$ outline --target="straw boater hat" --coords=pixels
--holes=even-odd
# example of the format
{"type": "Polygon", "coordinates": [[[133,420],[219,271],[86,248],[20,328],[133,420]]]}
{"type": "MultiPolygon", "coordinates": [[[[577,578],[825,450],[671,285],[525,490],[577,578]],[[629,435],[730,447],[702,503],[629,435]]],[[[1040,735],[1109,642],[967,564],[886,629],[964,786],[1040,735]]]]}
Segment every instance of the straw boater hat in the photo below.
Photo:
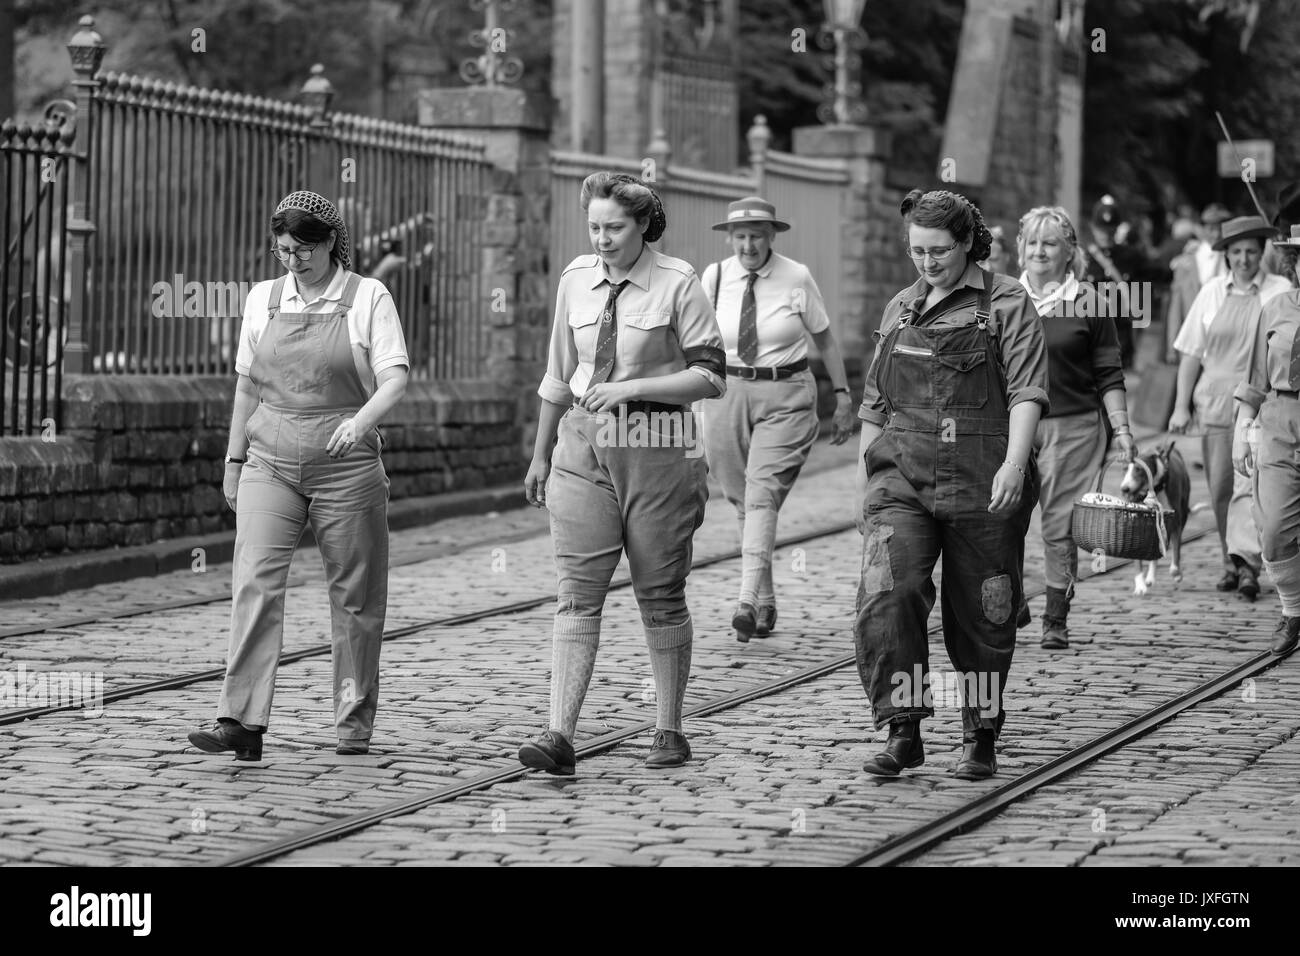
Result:
{"type": "Polygon", "coordinates": [[[1211,247],[1218,252],[1224,250],[1232,243],[1239,240],[1249,238],[1258,238],[1262,240],[1273,239],[1278,231],[1260,216],[1241,216],[1227,221],[1223,223],[1220,239],[1211,247]]]}
{"type": "Polygon", "coordinates": [[[712,226],[712,230],[725,230],[732,226],[744,223],[767,223],[772,225],[777,232],[784,232],[791,228],[789,224],[776,218],[774,205],[760,197],[753,196],[744,198],[729,204],[727,219],[712,226]]]}
{"type": "Polygon", "coordinates": [[[1279,239],[1274,241],[1273,245],[1275,249],[1289,249],[1300,250],[1300,224],[1295,224],[1290,226],[1290,235],[1289,239],[1279,239]]]}

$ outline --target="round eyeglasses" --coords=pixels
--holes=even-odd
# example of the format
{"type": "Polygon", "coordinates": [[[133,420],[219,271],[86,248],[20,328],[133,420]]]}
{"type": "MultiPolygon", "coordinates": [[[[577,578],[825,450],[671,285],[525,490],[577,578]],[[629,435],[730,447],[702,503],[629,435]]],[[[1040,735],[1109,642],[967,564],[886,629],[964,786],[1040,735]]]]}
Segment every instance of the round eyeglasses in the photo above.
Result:
{"type": "Polygon", "coordinates": [[[912,260],[920,261],[924,259],[927,255],[936,262],[941,262],[949,258],[960,242],[955,240],[954,243],[945,248],[935,248],[925,249],[917,247],[907,247],[907,253],[912,260]]]}
{"type": "Polygon", "coordinates": [[[270,250],[271,254],[281,262],[288,262],[291,257],[295,257],[300,261],[306,262],[311,260],[314,251],[316,247],[315,245],[308,247],[302,247],[291,252],[278,247],[274,247],[270,250]]]}

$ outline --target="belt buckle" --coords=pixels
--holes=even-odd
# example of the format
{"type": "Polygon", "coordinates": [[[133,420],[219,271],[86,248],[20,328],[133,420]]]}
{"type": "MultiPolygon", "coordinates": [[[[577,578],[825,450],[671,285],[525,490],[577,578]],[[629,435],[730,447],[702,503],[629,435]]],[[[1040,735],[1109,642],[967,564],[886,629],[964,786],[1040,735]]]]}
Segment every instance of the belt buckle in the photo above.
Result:
{"type": "Polygon", "coordinates": [[[740,366],[737,377],[743,380],[748,380],[752,381],[758,379],[758,369],[755,367],[740,366]]]}

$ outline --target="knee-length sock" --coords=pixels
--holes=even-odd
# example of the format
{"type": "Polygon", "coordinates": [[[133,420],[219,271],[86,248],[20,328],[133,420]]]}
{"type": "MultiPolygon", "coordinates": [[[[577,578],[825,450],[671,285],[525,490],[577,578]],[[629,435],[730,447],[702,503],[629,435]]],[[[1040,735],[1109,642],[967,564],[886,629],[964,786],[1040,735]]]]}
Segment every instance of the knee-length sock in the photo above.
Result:
{"type": "Polygon", "coordinates": [[[739,602],[758,606],[764,580],[770,596],[771,590],[771,564],[776,534],[777,512],[771,509],[761,508],[747,511],[742,539],[742,575],[739,602]]]}
{"type": "Polygon", "coordinates": [[[1263,565],[1273,580],[1278,592],[1284,615],[1290,617],[1300,616],[1300,552],[1288,558],[1278,561],[1263,560],[1263,565]]]}
{"type": "Polygon", "coordinates": [[[660,627],[645,626],[645,631],[656,687],[657,729],[682,732],[681,716],[691,663],[693,628],[690,618],[685,623],[660,627]]]}
{"type": "Polygon", "coordinates": [[[572,743],[579,715],[593,672],[599,641],[601,618],[557,615],[554,620],[553,654],[550,705],[550,729],[559,731],[572,743]]]}

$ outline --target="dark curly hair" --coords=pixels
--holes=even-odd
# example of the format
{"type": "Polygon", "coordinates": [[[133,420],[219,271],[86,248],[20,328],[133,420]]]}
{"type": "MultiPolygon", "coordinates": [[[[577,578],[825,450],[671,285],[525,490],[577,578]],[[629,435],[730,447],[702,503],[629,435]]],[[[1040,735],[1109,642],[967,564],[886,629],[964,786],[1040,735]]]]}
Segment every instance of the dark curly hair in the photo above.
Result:
{"type": "Polygon", "coordinates": [[[984,261],[991,254],[992,236],[978,208],[963,196],[944,190],[924,192],[920,189],[912,189],[901,203],[900,210],[904,223],[904,242],[908,242],[907,229],[910,225],[947,230],[959,244],[973,237],[969,258],[976,262],[984,261]]]}
{"type": "Polygon", "coordinates": [[[648,219],[648,224],[643,236],[645,242],[652,243],[660,239],[666,228],[666,219],[661,201],[656,191],[643,181],[629,175],[602,171],[586,176],[581,188],[581,208],[586,212],[592,199],[614,199],[638,224],[648,219]]]}
{"type": "Polygon", "coordinates": [[[1279,255],[1277,265],[1279,274],[1290,281],[1293,288],[1300,287],[1300,278],[1297,274],[1297,262],[1300,257],[1300,250],[1289,247],[1274,248],[1279,255]]]}
{"type": "MultiPolygon", "coordinates": [[[[288,234],[299,243],[318,245],[328,240],[334,231],[332,227],[313,214],[297,208],[290,208],[273,215],[270,222],[272,237],[288,234]]],[[[331,261],[337,264],[340,260],[338,242],[330,250],[331,261]]]]}

